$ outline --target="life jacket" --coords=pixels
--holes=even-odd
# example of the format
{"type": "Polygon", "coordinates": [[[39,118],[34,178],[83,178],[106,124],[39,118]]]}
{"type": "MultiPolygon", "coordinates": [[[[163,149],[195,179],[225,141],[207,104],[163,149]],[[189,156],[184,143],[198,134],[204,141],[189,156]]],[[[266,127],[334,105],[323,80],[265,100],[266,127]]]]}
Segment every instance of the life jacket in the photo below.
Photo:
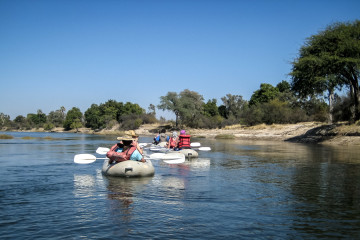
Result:
{"type": "Polygon", "coordinates": [[[190,139],[191,135],[179,135],[179,139],[178,148],[183,149],[187,149],[191,148],[190,143],[190,139]]]}
{"type": "Polygon", "coordinates": [[[177,139],[175,137],[175,140],[172,136],[169,140],[170,144],[170,148],[175,148],[177,143],[177,139]]]}
{"type": "Polygon", "coordinates": [[[119,148],[117,144],[115,144],[115,145],[111,147],[110,151],[107,152],[106,157],[110,159],[109,163],[112,163],[113,161],[120,162],[130,160],[130,158],[133,152],[137,149],[135,146],[131,145],[126,151],[121,152],[117,152],[115,151],[119,148]]]}
{"type": "Polygon", "coordinates": [[[157,144],[161,141],[160,136],[161,135],[157,135],[154,139],[154,144],[157,144]]]}

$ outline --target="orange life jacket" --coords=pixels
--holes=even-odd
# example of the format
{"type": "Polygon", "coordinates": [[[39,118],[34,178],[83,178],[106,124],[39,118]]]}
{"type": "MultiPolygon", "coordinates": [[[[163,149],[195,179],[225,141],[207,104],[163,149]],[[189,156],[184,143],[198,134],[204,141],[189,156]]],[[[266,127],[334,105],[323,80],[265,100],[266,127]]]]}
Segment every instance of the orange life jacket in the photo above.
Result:
{"type": "Polygon", "coordinates": [[[170,148],[172,148],[176,147],[177,141],[176,137],[175,140],[172,136],[169,141],[170,143],[170,148]]]}
{"type": "Polygon", "coordinates": [[[121,152],[119,152],[115,151],[119,148],[117,144],[113,145],[115,146],[112,146],[109,152],[107,152],[106,157],[110,159],[109,163],[112,163],[113,161],[120,162],[130,160],[130,158],[133,152],[137,149],[135,146],[131,145],[130,148],[125,151],[121,152]]]}
{"type": "Polygon", "coordinates": [[[178,148],[184,149],[189,148],[191,148],[190,143],[190,139],[191,135],[179,135],[179,139],[178,148]]]}

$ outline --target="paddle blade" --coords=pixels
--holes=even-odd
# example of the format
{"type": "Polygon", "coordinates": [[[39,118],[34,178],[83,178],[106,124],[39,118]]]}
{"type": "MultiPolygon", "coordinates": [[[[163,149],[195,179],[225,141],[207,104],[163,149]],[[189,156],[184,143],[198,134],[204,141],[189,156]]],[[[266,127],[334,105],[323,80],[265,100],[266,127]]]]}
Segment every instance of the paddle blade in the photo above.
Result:
{"type": "Polygon", "coordinates": [[[202,145],[198,142],[194,142],[189,145],[192,147],[199,147],[202,145]]]}
{"type": "Polygon", "coordinates": [[[211,148],[209,147],[201,147],[197,150],[204,151],[211,151],[211,148]]]}
{"type": "Polygon", "coordinates": [[[175,164],[184,163],[185,161],[185,155],[181,153],[170,153],[168,154],[164,154],[164,155],[161,159],[166,163],[171,164],[175,164]]]}
{"type": "Polygon", "coordinates": [[[92,163],[96,161],[96,157],[94,155],[88,154],[78,154],[74,156],[74,162],[80,164],[88,164],[92,163]]]}
{"type": "Polygon", "coordinates": [[[152,143],[138,143],[138,145],[142,148],[152,143]]]}
{"type": "Polygon", "coordinates": [[[152,159],[158,160],[162,159],[162,157],[166,154],[162,153],[154,153],[150,155],[149,158],[152,159]]]}
{"type": "Polygon", "coordinates": [[[104,155],[109,151],[111,150],[108,148],[102,147],[98,147],[98,150],[97,148],[96,153],[101,154],[99,155],[104,155]]]}

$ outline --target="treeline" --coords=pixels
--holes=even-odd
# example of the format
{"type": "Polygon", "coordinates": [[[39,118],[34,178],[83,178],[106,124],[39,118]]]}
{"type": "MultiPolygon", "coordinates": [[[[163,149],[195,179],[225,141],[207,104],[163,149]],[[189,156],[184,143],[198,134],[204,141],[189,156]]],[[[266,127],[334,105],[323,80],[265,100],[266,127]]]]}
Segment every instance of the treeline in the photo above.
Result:
{"type": "Polygon", "coordinates": [[[74,129],[77,130],[82,127],[90,128],[94,130],[111,129],[114,125],[119,124],[121,129],[136,129],[142,124],[156,122],[155,113],[145,113],[145,110],[138,105],[128,102],[124,104],[124,103],[113,100],[108,100],[106,103],[98,105],[93,103],[83,114],[78,107],[74,107],[66,112],[66,108],[62,107],[58,110],[52,111],[47,115],[40,110],[36,113],[30,113],[25,117],[21,115],[17,116],[14,120],[10,120],[10,116],[0,112],[0,127],[9,130],[29,130],[35,128],[43,128],[48,131],[58,127],[64,128],[66,130],[70,130],[74,129]]]}
{"type": "Polygon", "coordinates": [[[147,112],[137,104],[128,102],[124,103],[111,100],[101,104],[93,104],[83,114],[78,107],[74,107],[68,111],[63,107],[51,112],[47,115],[40,110],[36,113],[29,113],[26,117],[19,115],[12,121],[8,115],[0,112],[0,127],[15,130],[29,130],[35,128],[43,128],[49,131],[57,127],[62,127],[66,130],[70,130],[85,127],[95,130],[110,129],[116,125],[125,130],[138,128],[144,123],[154,123],[165,120],[156,118],[156,109],[172,111],[176,117],[174,125],[178,127],[183,126],[198,128],[221,128],[225,126],[234,124],[253,125],[262,123],[269,124],[279,123],[277,124],[294,123],[308,121],[317,121],[324,122],[329,121],[331,114],[336,121],[350,120],[352,112],[345,110],[350,108],[350,98],[336,96],[335,107],[330,115],[329,107],[322,98],[313,97],[306,100],[298,98],[287,81],[282,81],[274,87],[270,84],[263,83],[252,95],[249,101],[243,99],[241,95],[228,94],[221,98],[222,104],[218,106],[217,99],[211,99],[205,102],[203,96],[196,92],[185,89],[179,93],[169,92],[164,96],[160,96],[160,104],[156,107],[151,103],[147,112]]]}
{"type": "Polygon", "coordinates": [[[270,84],[262,83],[260,88],[253,93],[249,101],[243,99],[242,95],[236,95],[228,94],[221,98],[222,104],[218,106],[217,99],[210,99],[205,103],[203,97],[199,93],[186,89],[179,93],[174,92],[170,92],[165,96],[160,97],[159,109],[172,111],[176,117],[175,125],[197,128],[221,128],[228,125],[238,124],[247,125],[254,125],[263,123],[268,124],[281,124],[311,121],[328,122],[331,114],[336,121],[340,121],[349,120],[351,116],[344,106],[350,103],[348,98],[336,95],[336,100],[333,112],[330,114],[329,107],[326,103],[323,98],[312,97],[307,99],[299,99],[294,91],[291,90],[291,85],[286,81],[282,81],[274,87],[270,84]]]}

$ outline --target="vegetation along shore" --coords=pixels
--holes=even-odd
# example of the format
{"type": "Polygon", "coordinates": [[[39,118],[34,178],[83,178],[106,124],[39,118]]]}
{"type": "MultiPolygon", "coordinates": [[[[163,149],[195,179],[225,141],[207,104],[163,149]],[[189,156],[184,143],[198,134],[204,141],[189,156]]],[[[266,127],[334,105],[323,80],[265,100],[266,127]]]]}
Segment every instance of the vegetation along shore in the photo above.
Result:
{"type": "MultiPolygon", "coordinates": [[[[234,140],[249,140],[272,141],[285,141],[303,143],[325,144],[336,145],[360,145],[360,125],[358,124],[339,123],[335,124],[326,124],[319,122],[301,122],[303,123],[291,124],[274,124],[270,125],[262,124],[254,126],[248,126],[234,125],[219,129],[199,129],[191,128],[187,129],[187,133],[191,134],[193,138],[225,139],[234,140]]],[[[65,131],[64,128],[56,128],[51,131],[54,132],[74,132],[90,134],[113,135],[115,136],[123,134],[123,130],[118,130],[118,126],[111,129],[104,129],[100,131],[95,131],[88,128],[79,128],[78,131],[73,130],[65,131]]],[[[154,136],[161,129],[166,128],[168,129],[167,133],[170,134],[172,130],[169,125],[163,125],[159,123],[154,124],[145,124],[140,126],[136,131],[136,133],[142,136],[154,136]]],[[[37,129],[24,130],[28,132],[50,132],[45,130],[42,128],[37,129]]]]}

